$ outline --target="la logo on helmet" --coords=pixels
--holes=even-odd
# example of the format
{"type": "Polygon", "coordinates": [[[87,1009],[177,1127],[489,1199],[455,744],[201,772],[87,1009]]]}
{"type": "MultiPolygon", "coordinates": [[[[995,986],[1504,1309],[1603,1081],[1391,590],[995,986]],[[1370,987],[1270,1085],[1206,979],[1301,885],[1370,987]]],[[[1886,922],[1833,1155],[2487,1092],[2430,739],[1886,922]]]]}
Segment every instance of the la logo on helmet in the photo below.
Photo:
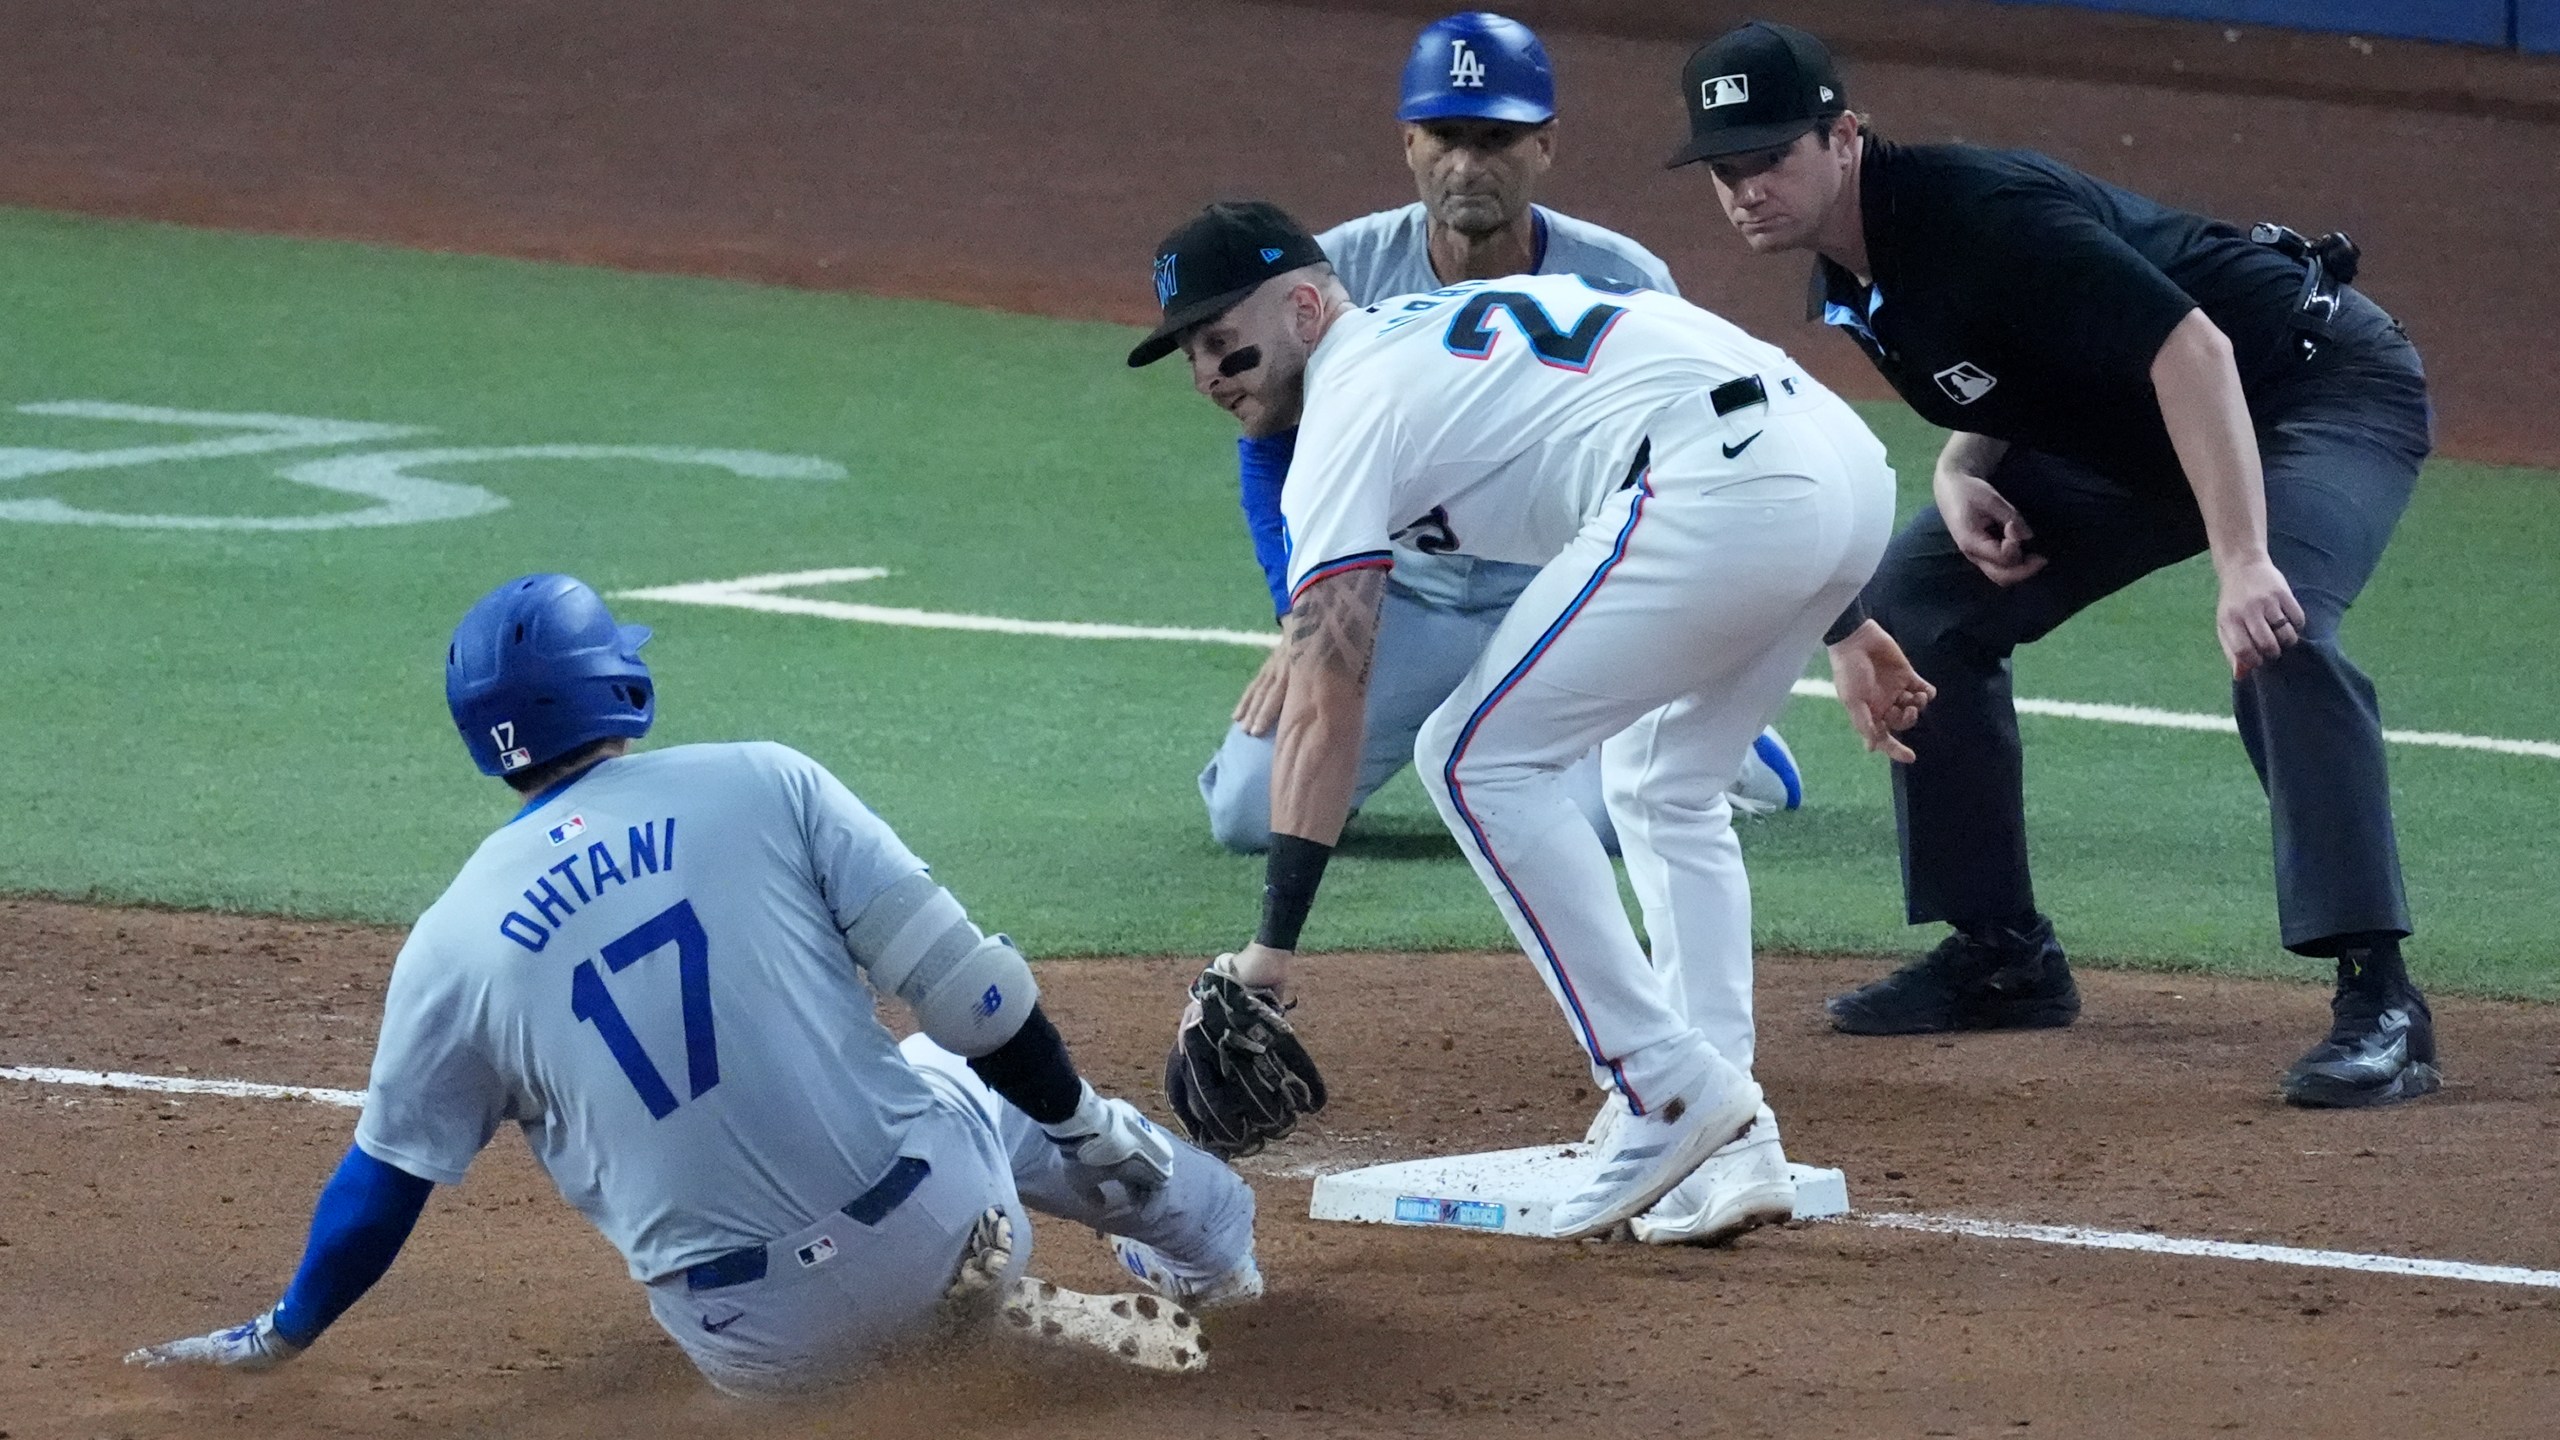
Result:
{"type": "Polygon", "coordinates": [[[1449,74],[1452,88],[1485,88],[1486,66],[1464,39],[1453,39],[1452,44],[1452,60],[1449,74]]]}

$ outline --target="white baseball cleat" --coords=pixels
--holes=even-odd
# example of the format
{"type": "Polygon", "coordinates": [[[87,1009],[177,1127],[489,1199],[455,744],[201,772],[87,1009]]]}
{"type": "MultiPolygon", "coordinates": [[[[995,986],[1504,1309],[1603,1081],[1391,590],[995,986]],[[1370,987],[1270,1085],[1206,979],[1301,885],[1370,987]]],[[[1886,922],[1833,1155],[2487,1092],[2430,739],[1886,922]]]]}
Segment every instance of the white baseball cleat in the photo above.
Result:
{"type": "Polygon", "coordinates": [[[1196,1373],[1206,1369],[1208,1342],[1195,1317],[1185,1309],[1155,1295],[1089,1295],[1025,1276],[1007,1285],[998,1329],[1049,1344],[1092,1349],[1142,1369],[1168,1373],[1196,1373]]]}
{"type": "Polygon", "coordinates": [[[1742,816],[1761,816],[1799,808],[1803,800],[1802,776],[1791,752],[1775,729],[1764,729],[1746,755],[1742,767],[1726,793],[1733,812],[1742,816]]]}
{"type": "Polygon", "coordinates": [[[1762,1105],[1761,1087],[1721,1058],[1712,1056],[1707,1074],[1677,1097],[1656,1103],[1645,1115],[1630,1114],[1616,1124],[1591,1161],[1584,1186],[1554,1209],[1549,1232],[1554,1238],[1575,1239],[1596,1235],[1645,1211],[1720,1148],[1746,1133],[1762,1105]]]}
{"type": "Polygon", "coordinates": [[[1603,1103],[1588,1126],[1582,1144],[1589,1146],[1599,1146],[1605,1144],[1616,1126],[1628,1116],[1629,1112],[1623,1096],[1613,1089],[1605,1090],[1603,1103]]]}
{"type": "Polygon", "coordinates": [[[1201,1311],[1260,1299],[1265,1285],[1255,1257],[1249,1252],[1238,1265],[1218,1274],[1203,1277],[1192,1273],[1155,1248],[1124,1236],[1107,1236],[1123,1268],[1161,1294],[1201,1311]]]}
{"type": "Polygon", "coordinates": [[[1793,1217],[1796,1195],[1773,1112],[1763,1103],[1746,1133],[1711,1153],[1701,1165],[1648,1210],[1631,1219],[1630,1226],[1634,1239],[1647,1244],[1717,1244],[1761,1225],[1781,1223],[1793,1217]]]}

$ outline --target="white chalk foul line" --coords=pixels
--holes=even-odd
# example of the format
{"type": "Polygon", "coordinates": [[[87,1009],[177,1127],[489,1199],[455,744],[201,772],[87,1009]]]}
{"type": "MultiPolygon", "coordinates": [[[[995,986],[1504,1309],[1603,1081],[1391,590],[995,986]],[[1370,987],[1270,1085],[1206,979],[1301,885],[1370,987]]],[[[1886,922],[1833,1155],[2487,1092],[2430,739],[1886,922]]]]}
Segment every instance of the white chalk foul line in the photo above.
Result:
{"type": "MultiPolygon", "coordinates": [[[[1855,1212],[1824,1223],[2129,1252],[2387,1274],[2522,1287],[2560,1289],[2560,1271],[2386,1255],[1978,1219],[1957,1216],[1878,1212],[1855,1212]]],[[[0,1066],[0,1080],[164,1094],[208,1095],[227,1098],[300,1100],[347,1108],[362,1108],[364,1092],[330,1088],[48,1067],[0,1066]]],[[[1323,1171],[1320,1165],[1279,1168],[1260,1172],[1307,1179],[1323,1171]]]]}
{"type": "Polygon", "coordinates": [[[1918,1214],[1854,1212],[1835,1223],[1854,1223],[1876,1228],[2039,1243],[2059,1246],[2345,1270],[2524,1287],[2560,1289],[2560,1271],[2275,1245],[2177,1237],[2145,1232],[2129,1232],[1918,1214]]]}
{"type": "Polygon", "coordinates": [[[244,1081],[44,1067],[0,1066],[0,1080],[173,1094],[194,1094],[253,1099],[296,1099],[349,1108],[362,1108],[364,1092],[330,1088],[266,1084],[244,1081]]]}
{"type": "MultiPolygon", "coordinates": [[[[974,614],[854,604],[778,593],[791,589],[874,580],[893,573],[880,567],[846,567],[768,574],[618,591],[610,598],[646,600],[891,626],[1075,639],[1148,640],[1219,644],[1267,650],[1277,643],[1277,632],[1028,620],[974,614]]],[[[2165,729],[2237,734],[2236,723],[2228,716],[2133,706],[2026,698],[2014,704],[2024,714],[2165,729]]],[[[2402,745],[2488,752],[2560,760],[2560,743],[2444,732],[2385,730],[2385,741],[2402,745]]],[[[1796,695],[1830,698],[1836,694],[1830,681],[1808,678],[1794,683],[1796,695]]]]}

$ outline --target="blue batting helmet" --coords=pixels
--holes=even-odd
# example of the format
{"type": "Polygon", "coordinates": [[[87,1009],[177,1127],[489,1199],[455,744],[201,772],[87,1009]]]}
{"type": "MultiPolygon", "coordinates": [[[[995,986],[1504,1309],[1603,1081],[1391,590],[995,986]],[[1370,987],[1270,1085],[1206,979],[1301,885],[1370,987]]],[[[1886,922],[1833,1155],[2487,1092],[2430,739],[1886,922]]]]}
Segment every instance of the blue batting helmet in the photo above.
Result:
{"type": "Polygon", "coordinates": [[[654,720],[654,685],[638,650],[652,635],[648,626],[618,626],[598,595],[583,582],[561,574],[534,574],[507,581],[478,601],[457,625],[449,649],[445,691],[452,717],[480,771],[501,776],[550,762],[597,739],[644,736],[654,720]]]}
{"type": "Polygon", "coordinates": [[[1460,13],[1433,23],[1419,34],[1404,71],[1398,120],[1410,122],[1457,118],[1476,118],[1524,124],[1544,124],[1555,114],[1552,67],[1541,43],[1526,26],[1500,15],[1481,11],[1460,13]]]}

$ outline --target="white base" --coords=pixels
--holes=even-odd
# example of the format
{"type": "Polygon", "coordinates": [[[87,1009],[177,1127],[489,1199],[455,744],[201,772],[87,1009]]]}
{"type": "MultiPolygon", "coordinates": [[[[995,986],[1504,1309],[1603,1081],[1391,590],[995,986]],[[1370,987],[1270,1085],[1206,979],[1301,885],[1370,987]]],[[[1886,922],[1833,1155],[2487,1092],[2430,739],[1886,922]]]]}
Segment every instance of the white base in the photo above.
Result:
{"type": "MultiPolygon", "coordinates": [[[[1579,1187],[1588,1151],[1579,1144],[1542,1146],[1386,1164],[1320,1177],[1314,1183],[1310,1214],[1313,1219],[1451,1228],[1549,1239],[1553,1207],[1579,1187]]],[[[1797,1190],[1794,1219],[1805,1220],[1840,1215],[1850,1210],[1842,1171],[1789,1164],[1797,1190]]]]}

